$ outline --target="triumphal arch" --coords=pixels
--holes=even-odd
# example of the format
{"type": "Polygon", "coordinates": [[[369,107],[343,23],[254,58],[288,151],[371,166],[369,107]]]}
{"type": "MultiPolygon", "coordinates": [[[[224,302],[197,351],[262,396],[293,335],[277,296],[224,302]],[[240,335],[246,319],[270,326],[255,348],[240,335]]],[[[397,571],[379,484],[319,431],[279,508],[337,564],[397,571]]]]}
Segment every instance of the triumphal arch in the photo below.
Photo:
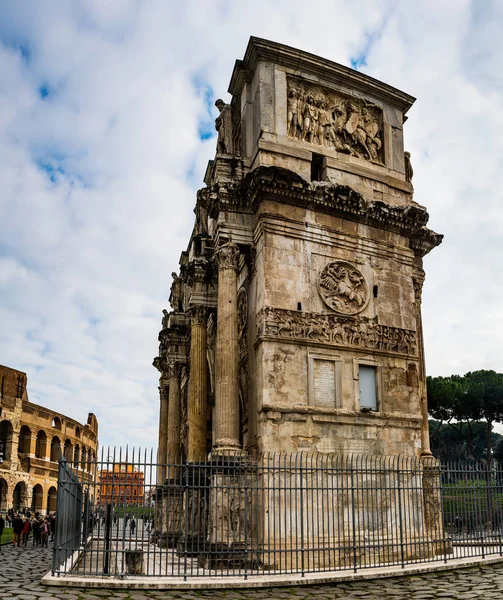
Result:
{"type": "MultiPolygon", "coordinates": [[[[229,83],[230,104],[218,99],[216,155],[208,164],[202,189],[197,193],[194,228],[173,279],[170,298],[171,312],[164,311],[158,357],[153,361],[160,373],[159,463],[168,463],[171,457],[183,456],[189,464],[208,456],[247,461],[265,452],[292,453],[303,456],[326,455],[403,456],[414,460],[430,456],[420,295],[424,281],[423,258],[443,237],[427,228],[428,212],[414,198],[410,154],[404,150],[404,123],[415,98],[367,75],[310,54],[276,43],[251,37],[243,60],[237,60],[229,83]]],[[[171,477],[161,465],[158,475],[161,480],[171,477]]]]}

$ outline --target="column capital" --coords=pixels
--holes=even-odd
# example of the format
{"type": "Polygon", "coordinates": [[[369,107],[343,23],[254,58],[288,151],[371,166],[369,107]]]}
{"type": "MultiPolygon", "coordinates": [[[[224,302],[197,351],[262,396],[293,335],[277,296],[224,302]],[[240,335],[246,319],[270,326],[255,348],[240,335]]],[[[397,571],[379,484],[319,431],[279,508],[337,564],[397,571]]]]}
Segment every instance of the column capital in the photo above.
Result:
{"type": "Polygon", "coordinates": [[[169,378],[175,377],[179,377],[178,376],[180,369],[180,363],[171,358],[172,359],[168,359],[167,364],[167,374],[169,378]]]}
{"type": "Polygon", "coordinates": [[[208,314],[208,310],[206,306],[200,305],[194,305],[189,309],[190,321],[191,326],[196,325],[206,325],[207,321],[208,314]]]}
{"type": "Polygon", "coordinates": [[[418,278],[414,277],[413,280],[413,285],[414,291],[415,301],[417,305],[421,305],[422,297],[422,290],[424,281],[424,277],[422,278],[418,278]]]}
{"type": "Polygon", "coordinates": [[[238,246],[232,242],[228,242],[216,249],[215,254],[215,258],[217,262],[220,271],[221,270],[231,269],[237,271],[238,267],[238,261],[240,252],[238,246]]]}

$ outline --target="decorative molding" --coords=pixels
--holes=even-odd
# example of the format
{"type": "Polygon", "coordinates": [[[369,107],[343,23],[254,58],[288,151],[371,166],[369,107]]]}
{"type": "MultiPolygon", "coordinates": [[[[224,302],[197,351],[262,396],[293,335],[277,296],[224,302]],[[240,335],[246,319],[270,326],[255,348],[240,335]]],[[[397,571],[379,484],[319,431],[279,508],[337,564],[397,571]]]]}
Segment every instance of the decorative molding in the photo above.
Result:
{"type": "Polygon", "coordinates": [[[238,329],[239,338],[243,336],[246,327],[248,314],[248,302],[246,290],[243,287],[238,291],[237,300],[238,329]]]}
{"type": "Polygon", "coordinates": [[[320,273],[318,279],[318,290],[321,297],[327,306],[339,314],[348,316],[356,314],[364,310],[368,303],[369,299],[369,287],[363,275],[359,269],[350,263],[345,261],[337,260],[328,263],[320,273]]]}
{"type": "Polygon", "coordinates": [[[384,230],[395,232],[410,239],[410,247],[418,256],[423,256],[441,243],[444,236],[434,232],[426,227],[429,217],[425,208],[419,205],[392,206],[382,201],[366,199],[363,195],[348,186],[324,182],[310,183],[292,171],[279,167],[272,167],[261,166],[250,172],[245,178],[241,187],[240,194],[255,210],[263,199],[269,199],[292,205],[306,207],[384,230]]]}
{"type": "Polygon", "coordinates": [[[309,313],[266,307],[257,314],[257,338],[270,337],[288,340],[315,342],[330,345],[358,347],[373,351],[392,352],[417,356],[417,338],[416,331],[380,325],[368,318],[344,317],[314,313],[309,313]]]}

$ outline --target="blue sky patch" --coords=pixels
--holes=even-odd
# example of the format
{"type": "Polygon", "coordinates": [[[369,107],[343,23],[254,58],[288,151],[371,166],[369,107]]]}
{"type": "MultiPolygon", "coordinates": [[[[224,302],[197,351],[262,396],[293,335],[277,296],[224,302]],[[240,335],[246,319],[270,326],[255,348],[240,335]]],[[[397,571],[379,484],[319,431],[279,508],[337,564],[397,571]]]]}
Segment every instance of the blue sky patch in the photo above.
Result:
{"type": "Polygon", "coordinates": [[[22,57],[23,61],[26,65],[30,63],[31,57],[31,50],[28,44],[22,44],[19,46],[19,50],[22,57]]]}
{"type": "Polygon", "coordinates": [[[46,172],[50,180],[55,183],[60,176],[65,174],[64,169],[60,166],[56,167],[48,163],[40,161],[37,164],[38,168],[46,172]]]}
{"type": "Polygon", "coordinates": [[[200,75],[195,75],[192,80],[192,84],[196,90],[196,94],[203,100],[204,111],[198,122],[198,135],[201,140],[207,140],[216,135],[214,124],[213,107],[214,109],[215,96],[214,91],[210,84],[200,75]]]}
{"type": "Polygon", "coordinates": [[[353,69],[358,70],[367,65],[367,60],[374,44],[380,37],[386,25],[386,20],[384,20],[382,24],[374,31],[365,35],[364,38],[363,43],[359,51],[354,56],[350,57],[350,63],[353,69]]]}

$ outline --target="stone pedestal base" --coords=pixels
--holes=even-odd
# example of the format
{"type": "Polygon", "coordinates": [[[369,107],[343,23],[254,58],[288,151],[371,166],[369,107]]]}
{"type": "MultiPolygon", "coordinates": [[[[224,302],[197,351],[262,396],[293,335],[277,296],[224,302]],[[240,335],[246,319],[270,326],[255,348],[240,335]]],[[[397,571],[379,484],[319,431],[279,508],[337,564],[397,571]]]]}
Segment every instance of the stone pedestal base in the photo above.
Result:
{"type": "Polygon", "coordinates": [[[209,467],[205,464],[198,465],[194,464],[186,466],[181,478],[181,489],[184,494],[178,515],[181,525],[180,529],[184,532],[178,539],[176,545],[177,553],[186,556],[195,556],[204,551],[207,537],[208,514],[209,467]]]}
{"type": "Polygon", "coordinates": [[[251,478],[252,468],[248,454],[240,450],[232,450],[218,449],[211,454],[212,466],[211,482],[209,492],[209,512],[208,519],[209,523],[208,540],[199,560],[200,565],[210,569],[233,569],[244,568],[246,563],[250,564],[250,546],[252,530],[250,525],[251,491],[251,478]]]}
{"type": "Polygon", "coordinates": [[[158,488],[155,500],[156,504],[156,526],[150,541],[162,548],[176,547],[177,542],[183,532],[183,489],[178,480],[167,480],[163,485],[158,488]]]}

